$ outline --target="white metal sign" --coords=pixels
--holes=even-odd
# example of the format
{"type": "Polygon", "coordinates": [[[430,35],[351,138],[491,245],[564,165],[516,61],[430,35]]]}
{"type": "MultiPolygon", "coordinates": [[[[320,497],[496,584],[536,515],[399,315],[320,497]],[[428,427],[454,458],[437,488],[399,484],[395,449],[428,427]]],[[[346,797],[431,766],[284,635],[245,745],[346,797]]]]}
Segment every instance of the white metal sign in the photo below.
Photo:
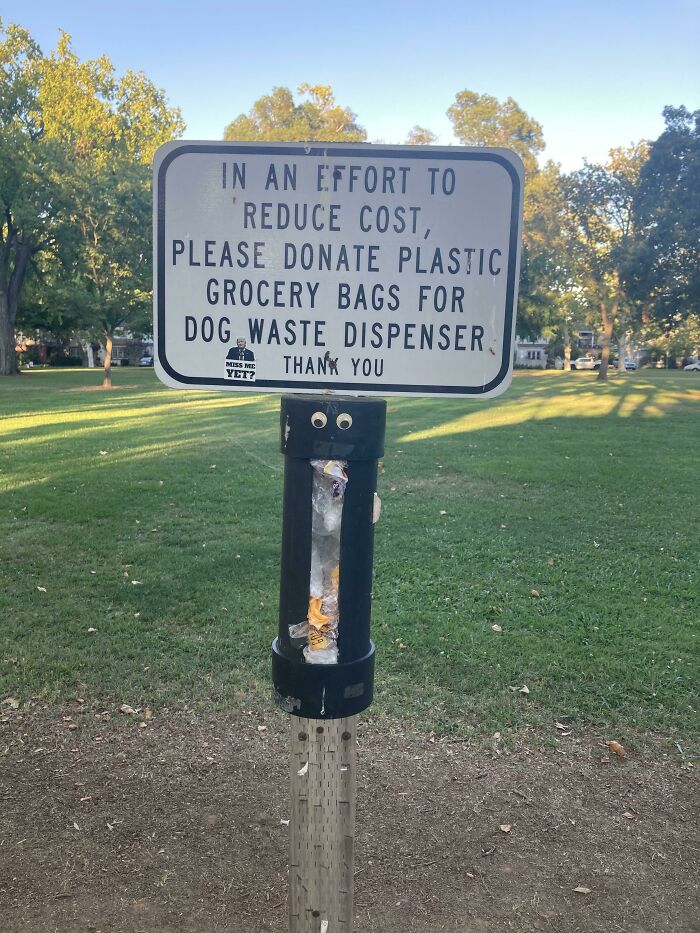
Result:
{"type": "Polygon", "coordinates": [[[518,277],[523,178],[522,162],[509,150],[484,148],[177,142],[159,148],[154,163],[154,296],[156,372],[171,387],[400,395],[492,396],[500,393],[510,384],[518,277]]]}

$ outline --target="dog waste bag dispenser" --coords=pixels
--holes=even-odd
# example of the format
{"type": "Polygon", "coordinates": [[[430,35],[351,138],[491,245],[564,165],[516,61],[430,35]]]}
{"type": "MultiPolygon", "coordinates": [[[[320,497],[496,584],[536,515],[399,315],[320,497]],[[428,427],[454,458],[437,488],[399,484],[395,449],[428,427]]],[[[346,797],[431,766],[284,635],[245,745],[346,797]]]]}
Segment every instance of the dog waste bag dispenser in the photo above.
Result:
{"type": "Polygon", "coordinates": [[[283,397],[281,407],[281,448],[285,458],[279,633],[273,644],[273,685],[276,704],[287,712],[306,718],[335,719],[355,715],[369,706],[373,698],[374,648],[370,634],[374,523],[377,517],[376,483],[378,459],[383,456],[386,404],[382,399],[294,395],[283,397]]]}

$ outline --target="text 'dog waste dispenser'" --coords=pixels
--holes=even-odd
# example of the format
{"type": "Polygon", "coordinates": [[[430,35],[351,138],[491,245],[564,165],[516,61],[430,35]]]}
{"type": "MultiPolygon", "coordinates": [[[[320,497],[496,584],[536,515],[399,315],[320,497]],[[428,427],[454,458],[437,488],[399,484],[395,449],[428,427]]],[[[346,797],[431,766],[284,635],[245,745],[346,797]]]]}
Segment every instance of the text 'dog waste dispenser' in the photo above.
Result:
{"type": "Polygon", "coordinates": [[[351,716],[369,707],[373,697],[374,647],[370,634],[374,526],[379,514],[376,486],[378,461],[383,454],[387,402],[380,399],[294,395],[281,398],[281,450],[285,456],[279,630],[272,649],[274,698],[279,707],[302,718],[333,719],[351,716]]]}

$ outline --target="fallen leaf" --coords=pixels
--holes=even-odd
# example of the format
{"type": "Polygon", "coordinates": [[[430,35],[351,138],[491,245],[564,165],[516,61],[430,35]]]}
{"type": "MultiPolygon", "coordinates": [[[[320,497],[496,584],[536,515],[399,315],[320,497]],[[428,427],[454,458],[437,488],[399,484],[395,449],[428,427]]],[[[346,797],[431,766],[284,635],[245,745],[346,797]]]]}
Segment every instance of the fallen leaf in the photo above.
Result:
{"type": "Polygon", "coordinates": [[[500,824],[499,828],[501,832],[506,833],[510,833],[512,825],[513,824],[500,824]]]}
{"type": "Polygon", "coordinates": [[[80,831],[80,828],[76,821],[75,823],[74,821],[73,826],[76,830],[80,831]]]}
{"type": "Polygon", "coordinates": [[[142,729],[148,728],[147,727],[147,723],[145,722],[140,722],[139,724],[139,728],[142,729]]]}
{"type": "Polygon", "coordinates": [[[303,776],[307,774],[309,767],[309,765],[308,760],[297,772],[298,776],[303,776]]]}
{"type": "Polygon", "coordinates": [[[265,725],[258,725],[257,727],[257,731],[261,733],[267,731],[267,726],[265,725]]]}
{"type": "Polygon", "coordinates": [[[625,757],[626,753],[625,749],[619,742],[612,740],[614,741],[608,741],[604,744],[606,744],[610,751],[614,752],[618,757],[625,757]]]}
{"type": "Polygon", "coordinates": [[[122,704],[119,709],[120,712],[127,715],[136,715],[136,710],[127,704],[122,704]]]}
{"type": "Polygon", "coordinates": [[[531,596],[536,598],[541,596],[540,595],[540,591],[536,589],[531,589],[530,594],[531,596]]]}
{"type": "Polygon", "coordinates": [[[46,593],[47,591],[47,589],[45,587],[41,586],[37,586],[37,590],[40,592],[46,593]]]}
{"type": "Polygon", "coordinates": [[[498,633],[502,632],[502,628],[501,626],[497,624],[493,624],[491,627],[493,631],[498,633]]]}
{"type": "Polygon", "coordinates": [[[623,814],[624,817],[630,820],[633,820],[637,818],[635,814],[629,811],[625,811],[623,814]]]}
{"type": "Polygon", "coordinates": [[[530,693],[529,688],[525,685],[524,685],[520,688],[519,692],[523,693],[524,694],[528,694],[530,693]]]}
{"type": "Polygon", "coordinates": [[[290,825],[290,820],[281,819],[280,821],[281,825],[288,826],[290,825]]]}
{"type": "Polygon", "coordinates": [[[132,585],[143,585],[142,581],[134,580],[131,581],[132,585]]]}
{"type": "Polygon", "coordinates": [[[153,713],[151,708],[147,707],[146,707],[144,711],[144,719],[147,721],[151,721],[153,718],[153,713]]]}
{"type": "Polygon", "coordinates": [[[440,515],[443,516],[447,514],[447,511],[445,510],[440,510],[440,515]]]}
{"type": "Polygon", "coordinates": [[[87,631],[89,633],[96,633],[97,631],[97,629],[93,627],[89,627],[87,631]]]}
{"type": "Polygon", "coordinates": [[[558,721],[556,721],[555,725],[557,729],[564,731],[568,728],[567,726],[558,721]]]}
{"type": "Polygon", "coordinates": [[[548,559],[547,564],[550,566],[554,566],[555,564],[555,562],[552,558],[548,559]]]}
{"type": "Polygon", "coordinates": [[[611,759],[609,757],[605,756],[605,757],[600,758],[600,763],[605,764],[610,763],[611,759]]]}
{"type": "Polygon", "coordinates": [[[578,886],[573,890],[577,893],[584,894],[586,895],[592,893],[592,891],[590,888],[583,886],[578,886]]]}

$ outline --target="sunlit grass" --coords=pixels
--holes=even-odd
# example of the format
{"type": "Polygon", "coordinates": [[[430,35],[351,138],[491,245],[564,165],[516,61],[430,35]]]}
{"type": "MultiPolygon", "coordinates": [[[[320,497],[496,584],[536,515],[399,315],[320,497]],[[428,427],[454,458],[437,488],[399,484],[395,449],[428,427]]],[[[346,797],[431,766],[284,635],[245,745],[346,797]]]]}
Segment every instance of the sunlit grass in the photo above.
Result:
{"type": "MultiPolygon", "coordinates": [[[[644,371],[597,384],[594,374],[517,374],[510,391],[495,400],[390,399],[384,472],[378,486],[385,505],[376,540],[373,628],[378,647],[376,706],[438,729],[464,732],[514,728],[552,718],[663,730],[688,737],[697,727],[698,529],[698,424],[700,383],[695,374],[644,371]]],[[[276,396],[172,391],[159,385],[151,371],[116,370],[117,392],[95,391],[100,374],[80,371],[31,373],[0,383],[0,694],[52,701],[74,696],[106,703],[218,706],[252,694],[266,704],[269,687],[269,646],[276,628],[283,458],[279,452],[279,401],[276,396]]]]}

